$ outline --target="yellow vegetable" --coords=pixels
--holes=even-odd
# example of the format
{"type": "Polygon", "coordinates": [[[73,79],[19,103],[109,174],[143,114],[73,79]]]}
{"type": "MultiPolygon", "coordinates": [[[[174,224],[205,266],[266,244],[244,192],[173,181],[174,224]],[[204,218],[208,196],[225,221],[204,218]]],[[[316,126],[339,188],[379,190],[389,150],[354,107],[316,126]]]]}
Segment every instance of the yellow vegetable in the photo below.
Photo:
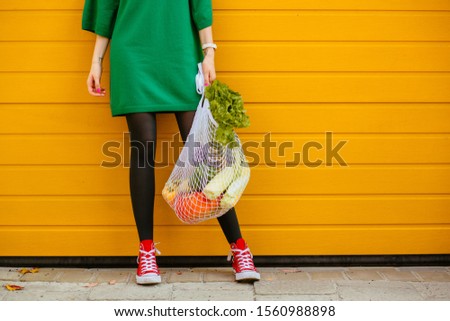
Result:
{"type": "Polygon", "coordinates": [[[241,195],[246,187],[250,177],[250,171],[249,167],[242,167],[241,176],[231,183],[227,189],[226,193],[223,196],[219,205],[223,208],[230,208],[236,205],[241,195]]]}
{"type": "Polygon", "coordinates": [[[163,199],[164,198],[168,204],[172,206],[175,199],[176,193],[176,189],[174,188],[172,188],[167,185],[166,184],[162,192],[163,199]]]}

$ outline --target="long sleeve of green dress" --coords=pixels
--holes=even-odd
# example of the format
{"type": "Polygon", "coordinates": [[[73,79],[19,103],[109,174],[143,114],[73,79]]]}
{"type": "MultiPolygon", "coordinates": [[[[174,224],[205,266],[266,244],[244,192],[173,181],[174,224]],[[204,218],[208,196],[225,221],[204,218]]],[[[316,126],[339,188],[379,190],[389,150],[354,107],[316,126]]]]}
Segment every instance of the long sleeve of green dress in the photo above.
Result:
{"type": "Polygon", "coordinates": [[[212,0],[188,0],[190,1],[192,17],[196,26],[197,30],[203,29],[212,25],[213,21],[212,0]]]}
{"type": "Polygon", "coordinates": [[[82,29],[93,32],[104,37],[111,38],[113,31],[117,14],[117,10],[119,5],[119,0],[86,0],[83,11],[82,20],[82,29]]]}

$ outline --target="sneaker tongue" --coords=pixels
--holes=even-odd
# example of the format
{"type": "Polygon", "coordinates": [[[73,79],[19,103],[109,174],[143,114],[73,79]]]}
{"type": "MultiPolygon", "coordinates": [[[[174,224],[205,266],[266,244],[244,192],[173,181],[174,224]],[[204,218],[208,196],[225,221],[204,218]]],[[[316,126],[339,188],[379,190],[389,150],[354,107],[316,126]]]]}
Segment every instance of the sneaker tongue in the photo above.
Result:
{"type": "Polygon", "coordinates": [[[152,248],[153,241],[151,240],[144,240],[141,242],[141,246],[142,246],[144,251],[148,251],[147,252],[151,250],[152,248]]]}
{"type": "Polygon", "coordinates": [[[236,242],[236,244],[235,242],[237,248],[243,250],[246,248],[246,244],[244,239],[243,238],[239,238],[236,242]]]}

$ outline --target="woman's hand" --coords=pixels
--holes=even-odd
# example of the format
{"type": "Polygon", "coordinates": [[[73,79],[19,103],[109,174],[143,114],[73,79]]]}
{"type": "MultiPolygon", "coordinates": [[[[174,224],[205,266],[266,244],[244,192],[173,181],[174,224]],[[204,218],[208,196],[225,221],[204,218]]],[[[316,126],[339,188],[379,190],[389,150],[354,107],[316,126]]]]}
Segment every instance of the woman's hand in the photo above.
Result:
{"type": "Polygon", "coordinates": [[[209,48],[206,50],[206,54],[202,63],[203,73],[205,82],[204,86],[209,86],[216,78],[215,66],[214,61],[214,55],[215,53],[213,48],[209,48]]]}
{"type": "Polygon", "coordinates": [[[95,96],[105,96],[105,89],[101,88],[101,84],[102,68],[101,62],[93,62],[91,68],[87,81],[88,92],[92,95],[95,96]]]}
{"type": "Polygon", "coordinates": [[[105,96],[105,89],[101,87],[102,65],[103,58],[105,54],[107,47],[109,43],[109,39],[103,36],[97,35],[96,38],[91,68],[87,81],[88,92],[94,96],[105,96]]]}

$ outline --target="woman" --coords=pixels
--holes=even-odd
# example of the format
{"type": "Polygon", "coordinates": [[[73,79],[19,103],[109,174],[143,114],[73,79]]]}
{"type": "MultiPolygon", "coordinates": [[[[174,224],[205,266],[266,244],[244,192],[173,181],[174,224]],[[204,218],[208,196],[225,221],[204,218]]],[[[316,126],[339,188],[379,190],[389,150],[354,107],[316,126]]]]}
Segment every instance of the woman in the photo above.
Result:
{"type": "MultiPolygon", "coordinates": [[[[111,108],[112,116],[125,116],[130,134],[131,142],[130,179],[130,190],[132,206],[140,241],[136,280],[138,284],[150,284],[162,282],[157,264],[153,239],[153,214],[155,190],[154,163],[156,140],[156,125],[155,112],[174,112],[183,142],[187,138],[200,97],[196,90],[195,78],[198,68],[198,62],[202,61],[202,68],[206,87],[216,78],[214,59],[216,46],[213,42],[212,31],[212,0],[172,0],[168,1],[154,0],[86,0],[83,12],[82,29],[94,32],[96,37],[91,69],[87,82],[88,92],[94,96],[105,97],[106,91],[101,86],[102,62],[108,45],[111,39],[110,61],[111,65],[111,108]]],[[[217,219],[230,245],[233,258],[232,265],[237,281],[246,280],[259,280],[260,276],[254,265],[251,253],[241,234],[235,210],[233,208],[217,219]]]]}

